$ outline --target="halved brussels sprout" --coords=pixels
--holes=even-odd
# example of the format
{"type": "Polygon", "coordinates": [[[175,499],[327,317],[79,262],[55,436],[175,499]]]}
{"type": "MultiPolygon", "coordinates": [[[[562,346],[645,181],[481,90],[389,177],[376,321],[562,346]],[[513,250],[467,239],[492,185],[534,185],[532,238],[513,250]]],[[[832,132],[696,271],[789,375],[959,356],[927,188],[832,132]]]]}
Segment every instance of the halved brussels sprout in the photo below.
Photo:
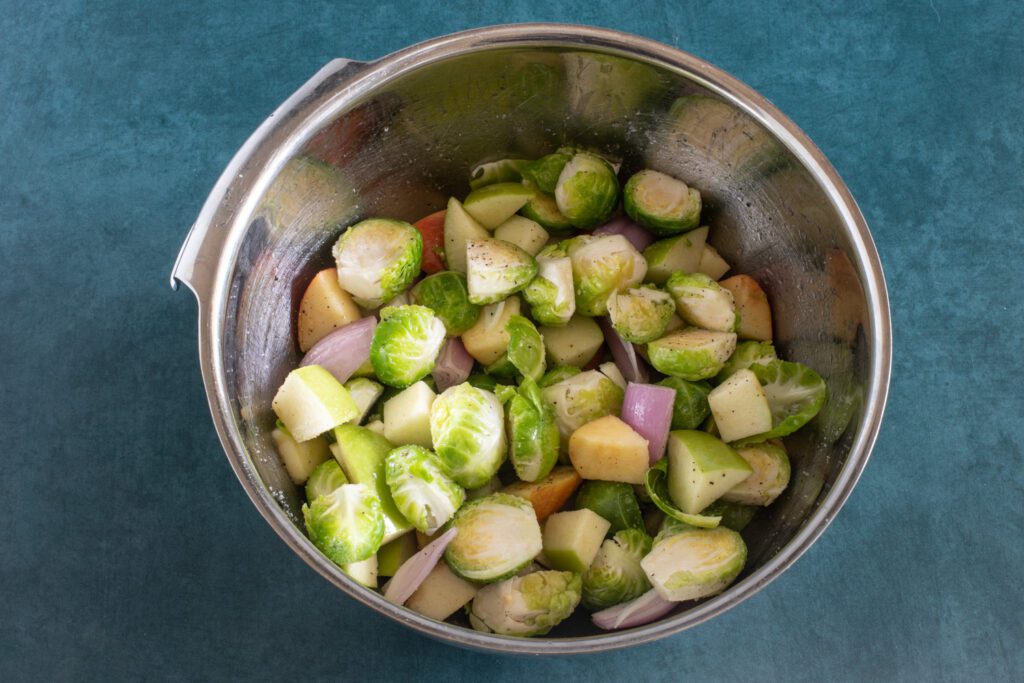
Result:
{"type": "Polygon", "coordinates": [[[651,584],[662,598],[669,601],[682,601],[693,600],[717,594],[729,586],[741,572],[746,561],[747,549],[739,533],[720,526],[714,529],[685,530],[667,537],[656,543],[641,564],[651,584]]]}
{"type": "Polygon", "coordinates": [[[323,462],[314,469],[306,483],[305,489],[307,501],[311,503],[319,497],[330,493],[349,482],[337,461],[332,458],[323,462]]]}
{"type": "Polygon", "coordinates": [[[767,398],[772,415],[773,428],[767,432],[739,440],[733,446],[741,446],[786,436],[794,432],[809,421],[819,412],[827,397],[827,387],[822,377],[806,366],[799,363],[777,360],[751,365],[749,369],[755,374],[767,398]]]}
{"type": "Polygon", "coordinates": [[[364,308],[373,309],[405,290],[420,271],[422,258],[423,243],[421,234],[415,227],[403,221],[375,218],[362,221],[348,228],[334,245],[333,251],[341,287],[351,294],[356,302],[364,308]]]}
{"type": "Polygon", "coordinates": [[[483,485],[496,474],[506,454],[506,446],[503,409],[497,397],[491,392],[476,388],[467,382],[450,388],[437,397],[431,406],[430,425],[435,452],[443,464],[447,473],[459,484],[465,488],[472,489],[483,485]]]}
{"type": "Polygon", "coordinates": [[[383,383],[396,388],[404,388],[426,377],[433,369],[435,361],[445,340],[446,333],[444,323],[427,307],[416,305],[383,308],[380,313],[380,322],[375,328],[371,344],[370,359],[377,378],[383,383]]]}
{"type": "Polygon", "coordinates": [[[661,373],[690,381],[696,381],[712,377],[719,372],[735,348],[736,342],[736,333],[717,332],[693,328],[689,328],[671,333],[648,344],[647,351],[651,364],[661,373]]]}
{"type": "Polygon", "coordinates": [[[577,509],[588,508],[611,523],[609,533],[613,534],[626,529],[643,529],[644,525],[635,491],[632,485],[621,482],[591,480],[585,482],[578,491],[575,503],[577,509]]]}
{"type": "Polygon", "coordinates": [[[638,597],[650,588],[650,584],[640,563],[643,558],[652,548],[652,540],[642,529],[626,529],[616,533],[613,538],[605,540],[587,571],[582,576],[582,600],[585,606],[592,610],[600,610],[638,597]]]}
{"type": "Polygon", "coordinates": [[[532,182],[542,192],[550,195],[554,194],[559,177],[566,164],[572,159],[572,151],[559,151],[549,154],[529,164],[522,169],[522,177],[532,182]]]}
{"type": "Polygon", "coordinates": [[[465,491],[445,474],[442,464],[435,454],[422,446],[407,445],[394,449],[386,458],[385,477],[393,499],[400,512],[418,530],[429,535],[434,533],[452,517],[465,500],[465,491]]]}
{"type": "Polygon", "coordinates": [[[480,314],[480,307],[470,302],[466,277],[460,273],[452,271],[441,271],[425,278],[415,285],[410,292],[413,302],[431,309],[443,323],[449,336],[459,336],[475,324],[480,314]]]}
{"type": "Polygon", "coordinates": [[[474,597],[469,613],[471,625],[479,631],[522,637],[545,634],[573,612],[580,601],[581,589],[581,577],[577,573],[545,570],[534,572],[484,587],[474,597]]]}
{"type": "Polygon", "coordinates": [[[557,461],[559,446],[559,434],[555,419],[554,408],[544,399],[538,386],[531,378],[525,377],[518,392],[510,400],[507,407],[510,437],[510,447],[509,456],[518,477],[523,481],[533,482],[548,475],[557,461]]]}
{"type": "Polygon", "coordinates": [[[450,526],[457,529],[457,535],[446,548],[445,559],[455,573],[468,580],[480,582],[494,582],[510,577],[529,564],[542,549],[542,534],[532,505],[527,499],[501,492],[465,503],[454,516],[450,526]]]}
{"type": "Polygon", "coordinates": [[[676,393],[673,406],[671,429],[698,429],[703,422],[710,414],[710,408],[707,397],[711,390],[711,386],[705,381],[692,382],[674,377],[667,377],[656,384],[673,389],[676,393]]]}
{"type": "Polygon", "coordinates": [[[775,348],[771,342],[743,341],[737,343],[735,350],[726,362],[720,372],[711,380],[717,384],[722,383],[737,371],[748,368],[755,363],[763,364],[777,359],[775,348]]]}
{"type": "Polygon", "coordinates": [[[563,445],[567,445],[569,437],[581,426],[606,415],[618,415],[621,409],[624,396],[623,390],[606,376],[594,369],[576,375],[543,389],[542,396],[555,408],[556,422],[563,445]]]}
{"type": "Polygon", "coordinates": [[[385,532],[384,518],[379,499],[369,487],[363,484],[345,484],[331,492],[317,497],[311,504],[304,504],[302,508],[307,532],[314,545],[336,564],[341,565],[361,561],[375,554],[381,545],[385,532]]]}
{"type": "Polygon", "coordinates": [[[534,190],[536,194],[518,211],[521,215],[534,221],[550,232],[563,233],[572,230],[573,226],[572,222],[560,212],[554,197],[541,191],[531,181],[523,179],[523,185],[534,190]]]}
{"type": "Polygon", "coordinates": [[[536,321],[543,325],[556,326],[565,325],[570,320],[576,309],[573,273],[571,260],[566,256],[557,254],[556,250],[549,246],[542,250],[537,256],[538,274],[523,291],[523,297],[531,307],[531,314],[536,321]]]}
{"type": "Polygon", "coordinates": [[[768,506],[783,492],[789,483],[791,471],[789,459],[781,442],[768,442],[736,449],[737,453],[754,469],[753,474],[732,488],[722,496],[722,500],[752,506],[768,506]]]}
{"type": "Polygon", "coordinates": [[[615,171],[609,163],[600,157],[587,153],[577,153],[563,167],[557,181],[554,193],[555,200],[559,210],[576,227],[585,229],[598,226],[610,218],[618,202],[619,186],[615,171]]]}
{"type": "Polygon", "coordinates": [[[629,342],[641,344],[650,342],[663,336],[670,320],[676,311],[676,305],[671,295],[650,285],[612,293],[607,302],[608,314],[613,327],[622,338],[629,342]]]}
{"type": "Polygon", "coordinates": [[[547,371],[537,382],[538,386],[543,389],[569,378],[578,375],[583,371],[579,368],[574,366],[557,366],[547,371]]]}
{"type": "Polygon", "coordinates": [[[508,360],[522,376],[537,380],[544,374],[546,368],[545,355],[545,349],[543,339],[532,322],[523,316],[515,315],[509,318],[506,328],[509,334],[508,360]]]}
{"type": "Polygon", "coordinates": [[[665,287],[674,299],[680,316],[689,324],[705,329],[723,332],[733,332],[736,327],[737,317],[733,295],[729,290],[722,287],[708,276],[701,273],[690,274],[679,272],[671,275],[665,287]]]}
{"type": "Polygon", "coordinates": [[[646,272],[646,261],[625,237],[615,234],[596,237],[587,235],[579,236],[568,241],[566,248],[572,265],[577,311],[584,315],[595,316],[606,314],[609,296],[614,292],[636,286],[642,282],[646,272]]]}
{"type": "Polygon", "coordinates": [[[701,207],[701,199],[699,191],[689,187],[682,181],[660,172],[646,169],[635,174],[627,181],[623,193],[624,207],[628,215],[635,221],[657,235],[671,235],[685,232],[699,226],[701,207]]]}
{"type": "Polygon", "coordinates": [[[526,287],[537,274],[538,266],[534,258],[516,245],[496,239],[472,239],[467,244],[467,273],[469,300],[475,304],[490,304],[501,300],[526,287]]]}

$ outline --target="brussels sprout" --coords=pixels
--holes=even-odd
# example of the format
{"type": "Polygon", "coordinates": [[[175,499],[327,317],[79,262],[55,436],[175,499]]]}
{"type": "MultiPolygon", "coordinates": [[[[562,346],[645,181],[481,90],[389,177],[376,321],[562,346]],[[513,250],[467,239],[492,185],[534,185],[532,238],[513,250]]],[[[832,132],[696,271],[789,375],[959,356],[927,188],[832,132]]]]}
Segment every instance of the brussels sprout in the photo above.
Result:
{"type": "Polygon", "coordinates": [[[601,481],[593,480],[584,483],[577,494],[575,505],[577,509],[588,508],[611,523],[609,533],[614,534],[625,529],[643,529],[644,525],[636,495],[632,485],[620,482],[601,481]]]}
{"type": "Polygon", "coordinates": [[[445,340],[445,326],[429,308],[416,305],[382,308],[379,325],[375,328],[371,346],[371,362],[377,378],[383,383],[396,388],[404,388],[426,377],[433,369],[435,361],[445,340]]]}
{"type": "Polygon", "coordinates": [[[517,372],[516,368],[509,358],[509,354],[506,352],[495,362],[484,368],[485,373],[489,375],[505,381],[514,382],[516,378],[517,372]]]}
{"type": "Polygon", "coordinates": [[[523,316],[515,315],[509,318],[506,328],[509,334],[509,345],[507,353],[509,361],[522,376],[537,380],[544,374],[546,368],[544,343],[542,338],[533,323],[523,316]]]}
{"type": "Polygon", "coordinates": [[[550,232],[563,233],[572,230],[573,226],[572,222],[560,212],[554,197],[541,191],[531,181],[523,179],[523,185],[534,190],[536,194],[518,211],[521,215],[534,221],[550,232]]]}
{"type": "Polygon", "coordinates": [[[480,582],[494,582],[510,577],[529,564],[542,549],[542,534],[533,507],[528,500],[506,493],[496,493],[489,496],[468,502],[457,511],[451,523],[458,531],[456,536],[446,548],[445,559],[455,573],[468,580],[480,582]]]}
{"type": "Polygon", "coordinates": [[[715,516],[685,512],[677,507],[670,492],[669,481],[669,458],[662,458],[648,470],[644,481],[645,489],[655,506],[671,518],[691,527],[704,528],[714,528],[718,526],[721,518],[715,516]]]}
{"type": "Polygon", "coordinates": [[[476,388],[491,392],[493,393],[498,385],[498,381],[494,376],[482,373],[472,373],[467,379],[467,383],[476,388]]]}
{"type": "Polygon", "coordinates": [[[646,261],[623,235],[603,235],[598,237],[580,236],[572,239],[566,248],[572,264],[577,311],[583,315],[594,316],[606,314],[609,296],[616,291],[636,286],[642,281],[646,273],[646,261]]]}
{"type": "Polygon", "coordinates": [[[735,331],[737,320],[735,305],[732,293],[702,273],[687,274],[679,272],[672,275],[666,284],[666,288],[675,300],[679,314],[686,323],[705,329],[723,332],[735,331]]]}
{"type": "Polygon", "coordinates": [[[640,563],[642,559],[652,549],[652,539],[641,529],[625,529],[615,534],[613,538],[605,540],[589,568],[582,576],[582,600],[585,606],[592,610],[600,610],[638,597],[651,587],[640,563]]]}
{"type": "Polygon", "coordinates": [[[716,384],[720,384],[737,371],[748,368],[755,363],[763,364],[777,359],[775,348],[771,342],[743,341],[737,343],[735,350],[726,362],[721,371],[712,379],[716,384]]]}
{"type": "Polygon", "coordinates": [[[415,227],[402,221],[375,218],[362,221],[348,228],[333,246],[333,253],[337,266],[340,286],[351,294],[356,302],[365,309],[373,309],[405,290],[420,271],[423,247],[422,235],[415,227]]]}
{"type": "Polygon", "coordinates": [[[431,406],[430,425],[434,448],[446,471],[457,483],[469,490],[483,485],[496,474],[506,454],[506,446],[503,409],[496,396],[491,392],[476,388],[466,383],[449,388],[438,397],[431,406]]]}
{"type": "Polygon", "coordinates": [[[443,323],[449,336],[459,336],[475,324],[480,314],[480,307],[470,302],[469,298],[466,277],[460,273],[452,271],[441,271],[425,278],[415,285],[410,292],[413,302],[431,309],[443,323]]]}
{"type": "Polygon", "coordinates": [[[396,506],[415,528],[426,534],[433,534],[450,519],[465,500],[465,491],[446,475],[440,462],[435,454],[421,446],[407,445],[395,449],[387,456],[385,468],[386,480],[396,506]]]}
{"type": "Polygon", "coordinates": [[[556,326],[565,325],[575,313],[576,307],[572,265],[571,260],[565,255],[560,256],[550,247],[546,247],[537,256],[538,274],[523,291],[523,297],[530,306],[533,318],[542,325],[556,326]]]}
{"type": "Polygon", "coordinates": [[[624,391],[611,380],[597,370],[591,370],[579,374],[542,389],[542,396],[554,407],[560,436],[564,445],[575,430],[587,423],[607,415],[619,415],[624,397],[624,391]]]}
{"type": "Polygon", "coordinates": [[[676,311],[675,302],[669,294],[652,286],[649,285],[620,292],[613,292],[607,302],[608,314],[613,327],[620,336],[628,342],[644,344],[663,336],[669,322],[676,311]]]}
{"type": "Polygon", "coordinates": [[[551,369],[544,374],[537,383],[539,387],[543,389],[569,378],[578,375],[583,371],[580,368],[572,366],[558,366],[551,369]]]}
{"type": "Polygon", "coordinates": [[[710,414],[710,409],[707,397],[711,390],[710,385],[705,381],[691,382],[674,377],[668,377],[656,384],[673,389],[676,393],[673,408],[671,429],[697,429],[710,414]]]}
{"type": "Polygon", "coordinates": [[[656,542],[650,552],[640,563],[653,587],[664,600],[681,601],[693,600],[717,594],[730,585],[743,569],[747,555],[747,550],[742,538],[736,531],[722,527],[712,529],[699,529],[682,531],[656,542]]]}
{"type": "Polygon", "coordinates": [[[539,386],[529,377],[525,377],[517,394],[512,397],[508,404],[508,419],[510,435],[510,446],[509,457],[519,479],[528,482],[533,482],[546,476],[554,466],[557,460],[559,448],[559,432],[555,420],[554,408],[543,398],[539,386]]]}
{"type": "Polygon", "coordinates": [[[710,516],[717,516],[721,518],[720,525],[741,533],[757,513],[759,507],[730,502],[719,499],[703,510],[702,514],[710,516]]]}
{"type": "Polygon", "coordinates": [[[690,381],[696,381],[709,378],[718,373],[735,348],[737,336],[733,333],[715,332],[693,328],[689,328],[671,333],[647,345],[647,350],[650,362],[661,373],[690,381]]]}
{"type": "Polygon", "coordinates": [[[767,432],[739,440],[733,445],[737,447],[783,437],[792,433],[814,418],[827,399],[827,387],[820,375],[802,364],[778,360],[751,365],[749,369],[755,374],[767,398],[772,415],[773,428],[767,432]]]}
{"type": "Polygon", "coordinates": [[[624,209],[633,220],[647,228],[654,234],[666,236],[685,232],[698,227],[701,209],[701,199],[699,191],[689,187],[682,181],[660,172],[645,169],[635,174],[627,181],[623,193],[624,209]]]}
{"type": "Polygon", "coordinates": [[[775,443],[766,443],[736,449],[739,454],[754,470],[750,476],[732,488],[721,497],[724,501],[754,506],[768,506],[783,492],[788,485],[791,473],[790,462],[781,442],[775,443]]]}
{"type": "Polygon", "coordinates": [[[479,631],[522,637],[546,634],[556,625],[573,613],[580,600],[581,592],[581,577],[576,573],[544,570],[535,572],[484,587],[474,597],[469,613],[471,625],[479,631]]]}
{"type": "Polygon", "coordinates": [[[476,165],[471,171],[469,185],[472,190],[489,185],[504,182],[516,182],[520,180],[522,169],[531,163],[530,160],[509,158],[476,165]]]}
{"type": "Polygon", "coordinates": [[[558,179],[565,166],[572,158],[572,151],[560,151],[547,155],[529,164],[522,169],[522,176],[533,183],[541,191],[550,195],[554,194],[558,179]]]}
{"type": "Polygon", "coordinates": [[[329,494],[339,487],[349,483],[337,461],[332,458],[322,463],[314,469],[306,483],[305,490],[307,501],[311,503],[316,500],[319,496],[329,494]]]}
{"type": "Polygon", "coordinates": [[[488,304],[497,302],[522,289],[537,275],[538,267],[533,257],[514,244],[495,239],[472,239],[467,242],[467,272],[469,299],[473,304],[488,304]]]}
{"type": "Polygon", "coordinates": [[[303,505],[302,510],[308,535],[315,546],[336,564],[342,565],[364,560],[376,553],[382,543],[385,529],[384,518],[379,499],[368,486],[361,484],[345,484],[331,492],[317,497],[312,503],[303,505]]]}
{"type": "Polygon", "coordinates": [[[558,178],[554,194],[555,200],[559,210],[577,228],[592,228],[606,222],[611,216],[618,202],[619,184],[614,170],[610,164],[600,157],[587,153],[577,153],[564,166],[558,178]]]}

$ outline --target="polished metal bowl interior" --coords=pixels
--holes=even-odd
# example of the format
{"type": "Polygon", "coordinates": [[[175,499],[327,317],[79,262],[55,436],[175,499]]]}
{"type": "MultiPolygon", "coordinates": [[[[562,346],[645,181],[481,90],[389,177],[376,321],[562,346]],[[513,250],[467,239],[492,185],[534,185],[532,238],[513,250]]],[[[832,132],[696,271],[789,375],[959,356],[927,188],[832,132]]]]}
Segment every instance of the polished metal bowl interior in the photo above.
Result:
{"type": "Polygon", "coordinates": [[[481,29],[432,40],[371,63],[334,60],[282,105],[237,154],[211,194],[181,251],[171,282],[188,284],[199,300],[201,365],[214,420],[229,460],[258,509],[295,552],[343,591],[382,613],[427,634],[466,646],[521,653],[564,653],[598,651],[650,641],[698,623],[734,605],[773,579],[810,546],[842,505],[863,469],[882,418],[890,367],[889,311],[881,267],[863,218],[836,172],[804,134],[764,99],[730,76],[687,54],[641,38],[605,30],[559,25],[522,25],[481,29]],[[298,297],[314,272],[330,263],[329,248],[343,226],[375,214],[412,220],[443,207],[448,196],[465,196],[469,171],[476,163],[506,157],[537,157],[564,143],[597,149],[623,163],[623,172],[648,166],[676,176],[701,189],[712,242],[737,271],[755,276],[770,294],[780,354],[815,367],[827,380],[831,398],[819,418],[789,442],[794,474],[790,489],[743,533],[750,550],[747,570],[727,592],[698,604],[686,604],[656,624],[617,633],[600,633],[580,614],[541,639],[509,639],[423,618],[356,585],[312,546],[301,530],[301,494],[288,479],[269,440],[272,394],[300,358],[293,333],[298,297]]]}

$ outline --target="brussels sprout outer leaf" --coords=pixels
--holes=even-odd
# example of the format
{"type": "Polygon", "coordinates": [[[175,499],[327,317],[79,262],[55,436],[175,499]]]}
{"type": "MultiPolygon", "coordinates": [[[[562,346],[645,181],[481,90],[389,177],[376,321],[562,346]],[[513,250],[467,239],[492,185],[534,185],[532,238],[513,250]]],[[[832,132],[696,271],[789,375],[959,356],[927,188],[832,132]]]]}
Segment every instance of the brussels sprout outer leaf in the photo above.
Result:
{"type": "Polygon", "coordinates": [[[694,527],[703,528],[716,528],[719,524],[722,517],[697,514],[689,514],[680,510],[673,504],[669,495],[668,484],[668,467],[669,463],[667,459],[661,459],[649,469],[645,478],[645,489],[655,506],[667,515],[679,521],[694,527]]]}
{"type": "Polygon", "coordinates": [[[643,529],[644,525],[637,499],[632,485],[626,483],[591,480],[584,483],[577,494],[575,504],[577,508],[587,508],[609,521],[611,525],[609,533],[614,534],[625,529],[643,529]]]}
{"type": "Polygon", "coordinates": [[[517,315],[510,317],[507,326],[509,337],[508,360],[522,376],[537,380],[543,375],[546,369],[545,354],[545,349],[542,336],[532,322],[522,316],[517,315]]]}
{"type": "Polygon", "coordinates": [[[768,400],[773,420],[772,430],[737,441],[733,446],[743,446],[789,435],[815,417],[827,399],[827,387],[820,375],[802,364],[777,360],[751,365],[749,369],[756,375],[768,400]]]}

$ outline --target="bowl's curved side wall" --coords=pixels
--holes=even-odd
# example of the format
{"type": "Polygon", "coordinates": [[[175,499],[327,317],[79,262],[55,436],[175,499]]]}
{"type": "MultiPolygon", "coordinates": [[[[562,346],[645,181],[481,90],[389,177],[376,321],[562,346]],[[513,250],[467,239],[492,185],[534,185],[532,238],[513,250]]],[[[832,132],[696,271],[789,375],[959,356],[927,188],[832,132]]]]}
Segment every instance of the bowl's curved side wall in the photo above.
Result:
{"type": "MultiPolygon", "coordinates": [[[[290,121],[250,154],[247,178],[211,200],[223,214],[233,239],[226,240],[211,301],[202,303],[210,333],[201,343],[211,406],[230,460],[262,513],[293,548],[321,573],[363,602],[426,633],[472,646],[524,652],[573,652],[628,646],[691,626],[736,603],[766,583],[809,546],[838,509],[864,464],[880,418],[888,376],[888,313],[880,267],[859,213],[834,171],[798,130],[749,89],[700,61],[650,41],[596,29],[534,26],[484,29],[415,46],[341,79],[290,117],[290,121]],[[625,171],[647,165],[678,175],[703,190],[714,243],[737,268],[762,280],[771,294],[782,353],[822,370],[836,399],[793,448],[795,473],[792,489],[750,535],[752,564],[746,578],[725,594],[659,624],[625,633],[578,639],[511,640],[464,631],[411,614],[358,587],[316,552],[302,535],[297,513],[300,497],[283,472],[267,436],[273,420],[268,409],[273,392],[297,358],[292,335],[297,298],[342,225],[372,214],[414,219],[442,206],[448,194],[465,194],[467,169],[477,162],[506,155],[536,156],[567,140],[618,154],[625,171]],[[808,515],[821,504],[825,514],[808,515]]],[[[579,636],[595,632],[579,619],[554,635],[579,636]]]]}

